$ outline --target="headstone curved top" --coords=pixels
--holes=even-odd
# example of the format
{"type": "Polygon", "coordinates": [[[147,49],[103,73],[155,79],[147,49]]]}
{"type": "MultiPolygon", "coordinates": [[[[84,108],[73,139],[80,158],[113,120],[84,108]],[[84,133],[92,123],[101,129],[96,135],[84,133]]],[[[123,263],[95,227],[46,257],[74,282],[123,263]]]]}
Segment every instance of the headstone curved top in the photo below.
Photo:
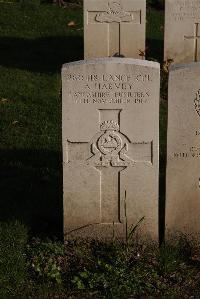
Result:
{"type": "Polygon", "coordinates": [[[145,44],[146,0],[84,0],[84,55],[85,59],[89,58],[106,57],[110,57],[114,56],[121,57],[141,58],[140,54],[145,51],[145,44]]]}
{"type": "Polygon", "coordinates": [[[146,217],[141,226],[141,235],[150,236],[156,240],[158,233],[158,156],[159,92],[159,63],[123,58],[107,58],[69,63],[64,65],[62,71],[63,101],[63,146],[64,226],[65,238],[72,237],[97,238],[97,239],[112,238],[114,232],[116,236],[124,238],[125,234],[125,222],[130,226],[138,222],[141,218],[146,217]]]}

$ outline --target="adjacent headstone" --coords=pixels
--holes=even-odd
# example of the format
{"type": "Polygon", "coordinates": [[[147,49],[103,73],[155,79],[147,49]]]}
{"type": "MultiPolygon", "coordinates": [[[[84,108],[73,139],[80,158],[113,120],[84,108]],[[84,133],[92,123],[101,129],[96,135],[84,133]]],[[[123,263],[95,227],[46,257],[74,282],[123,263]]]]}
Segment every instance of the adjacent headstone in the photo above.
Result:
{"type": "Polygon", "coordinates": [[[200,74],[200,63],[190,63],[192,64],[174,65],[171,69],[169,77],[168,130],[167,153],[167,169],[166,202],[166,226],[168,231],[172,232],[179,231],[183,233],[194,234],[200,233],[200,86],[199,82],[200,74]]]}
{"type": "Polygon", "coordinates": [[[142,59],[141,52],[145,52],[146,3],[146,0],[84,0],[84,55],[85,59],[92,58],[117,56],[122,57],[128,57],[142,59]]]}
{"type": "Polygon", "coordinates": [[[200,0],[166,0],[165,3],[165,60],[172,59],[176,63],[191,62],[195,62],[200,60],[200,0]]]}
{"type": "Polygon", "coordinates": [[[62,71],[63,101],[63,157],[64,179],[63,183],[64,189],[64,228],[65,238],[72,238],[81,237],[85,238],[108,239],[114,236],[122,238],[126,235],[125,225],[127,221],[128,227],[135,225],[145,216],[138,229],[143,236],[150,236],[156,240],[158,233],[158,150],[159,128],[159,64],[154,62],[122,58],[106,58],[64,64],[62,71]]]}

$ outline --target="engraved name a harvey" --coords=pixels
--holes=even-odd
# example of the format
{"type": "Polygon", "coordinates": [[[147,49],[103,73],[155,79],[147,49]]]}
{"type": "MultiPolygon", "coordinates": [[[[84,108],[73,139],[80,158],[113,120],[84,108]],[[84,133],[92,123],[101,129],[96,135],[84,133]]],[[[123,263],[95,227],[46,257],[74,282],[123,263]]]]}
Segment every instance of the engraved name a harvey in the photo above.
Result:
{"type": "Polygon", "coordinates": [[[90,89],[99,90],[120,90],[118,89],[125,90],[131,90],[136,87],[134,86],[136,85],[129,83],[123,83],[119,82],[121,83],[95,83],[91,85],[90,84],[86,84],[86,89],[92,90],[90,89]]]}

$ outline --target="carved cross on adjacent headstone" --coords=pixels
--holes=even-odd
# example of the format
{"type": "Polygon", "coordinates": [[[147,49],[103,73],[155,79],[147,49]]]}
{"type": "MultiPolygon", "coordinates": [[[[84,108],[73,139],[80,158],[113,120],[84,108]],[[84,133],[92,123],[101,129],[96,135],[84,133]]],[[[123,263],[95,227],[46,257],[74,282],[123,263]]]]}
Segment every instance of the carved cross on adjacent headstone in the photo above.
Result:
{"type": "Polygon", "coordinates": [[[105,11],[88,11],[88,18],[89,22],[96,23],[106,23],[108,24],[107,29],[107,37],[109,41],[108,44],[108,56],[122,56],[123,58],[123,53],[121,53],[121,23],[141,23],[141,11],[125,11],[122,6],[121,2],[119,0],[117,1],[109,1],[108,4],[108,9],[105,11]]]}
{"type": "MultiPolygon", "coordinates": [[[[121,110],[110,110],[112,116],[116,114],[115,120],[109,119],[102,121],[101,115],[105,110],[99,110],[100,114],[100,131],[94,136],[90,142],[83,142],[83,148],[91,146],[91,157],[80,162],[95,168],[100,171],[100,223],[121,223],[120,206],[120,172],[129,167],[133,167],[138,162],[145,162],[152,163],[152,142],[132,143],[125,135],[120,132],[120,114],[121,110]],[[119,122],[115,122],[117,118],[119,122]]],[[[68,142],[73,153],[73,147],[75,148],[78,143],[80,146],[80,142],[68,142]]],[[[73,162],[69,156],[68,158],[68,163],[73,162]]],[[[109,109],[108,111],[107,116],[109,118],[109,109]]]]}
{"type": "Polygon", "coordinates": [[[192,36],[184,36],[184,39],[189,39],[194,40],[194,62],[197,62],[198,60],[198,39],[200,39],[200,35],[199,37],[198,33],[199,35],[198,31],[199,23],[195,23],[194,26],[194,35],[192,36]]]}

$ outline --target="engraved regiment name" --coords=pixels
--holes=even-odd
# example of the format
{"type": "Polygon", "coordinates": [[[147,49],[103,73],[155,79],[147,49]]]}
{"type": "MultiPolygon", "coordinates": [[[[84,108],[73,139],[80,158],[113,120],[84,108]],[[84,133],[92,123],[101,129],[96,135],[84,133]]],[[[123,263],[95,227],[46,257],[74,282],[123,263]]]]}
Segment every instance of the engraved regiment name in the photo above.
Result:
{"type": "Polygon", "coordinates": [[[68,92],[72,99],[74,103],[79,104],[144,104],[148,102],[150,97],[150,94],[147,87],[145,91],[145,86],[148,82],[152,82],[153,80],[149,74],[142,74],[141,73],[128,75],[124,74],[104,74],[100,75],[94,74],[83,75],[79,74],[68,74],[66,77],[67,81],[75,82],[74,81],[79,82],[79,90],[68,92]],[[138,87],[138,83],[142,87],[140,88],[138,87]]]}

